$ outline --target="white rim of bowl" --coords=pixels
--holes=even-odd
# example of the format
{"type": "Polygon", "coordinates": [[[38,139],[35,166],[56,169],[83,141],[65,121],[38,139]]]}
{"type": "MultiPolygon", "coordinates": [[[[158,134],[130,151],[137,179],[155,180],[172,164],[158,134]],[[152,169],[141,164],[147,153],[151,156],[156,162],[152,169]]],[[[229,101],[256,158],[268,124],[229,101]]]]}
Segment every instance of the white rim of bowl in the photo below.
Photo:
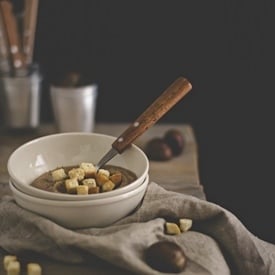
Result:
{"type": "Polygon", "coordinates": [[[35,202],[40,204],[58,206],[69,207],[73,206],[71,205],[77,206],[96,205],[113,203],[133,196],[137,194],[147,188],[147,186],[149,183],[149,175],[147,175],[145,181],[139,186],[137,188],[126,193],[124,193],[114,197],[103,198],[99,200],[73,201],[65,201],[45,199],[34,197],[25,193],[24,193],[17,189],[11,181],[9,181],[9,185],[12,191],[13,192],[22,199],[26,200],[27,199],[31,202],[35,202]]]}
{"type": "MultiPolygon", "coordinates": [[[[18,151],[22,150],[33,143],[35,143],[45,139],[54,138],[57,136],[69,136],[82,134],[80,135],[85,136],[93,136],[106,137],[110,138],[114,141],[116,137],[109,135],[97,133],[74,132],[67,132],[65,133],[60,133],[52,134],[36,138],[27,142],[20,146],[12,152],[8,159],[7,164],[7,168],[8,172],[10,175],[10,177],[14,179],[14,181],[20,182],[20,179],[17,178],[12,171],[11,166],[11,162],[14,156],[18,151]]],[[[146,162],[146,169],[144,172],[137,180],[141,177],[142,177],[146,174],[148,174],[149,168],[149,161],[144,151],[136,145],[132,144],[133,147],[142,154],[146,162]]],[[[117,190],[124,189],[122,190],[129,189],[132,183],[136,182],[136,180],[131,183],[118,189],[117,190]]],[[[68,194],[53,193],[54,198],[55,197],[60,198],[64,195],[66,196],[68,194]]],[[[96,195],[92,198],[96,199],[97,198],[101,198],[101,193],[97,194],[90,194],[92,195],[96,195]]],[[[24,184],[25,188],[33,190],[33,187],[28,184],[24,184]]],[[[48,192],[41,189],[36,192],[37,193],[43,192],[48,192]]],[[[116,190],[114,190],[111,192],[115,192],[116,190]]],[[[89,196],[91,195],[87,195],[87,199],[89,196]]]]}

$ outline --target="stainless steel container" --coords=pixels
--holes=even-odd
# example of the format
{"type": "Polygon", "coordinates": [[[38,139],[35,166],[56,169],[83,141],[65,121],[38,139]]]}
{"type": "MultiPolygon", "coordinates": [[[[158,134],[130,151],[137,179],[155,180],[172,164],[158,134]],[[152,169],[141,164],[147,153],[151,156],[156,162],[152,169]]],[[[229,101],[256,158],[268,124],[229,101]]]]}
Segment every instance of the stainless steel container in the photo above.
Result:
{"type": "Polygon", "coordinates": [[[76,87],[61,87],[51,86],[50,91],[52,106],[56,125],[59,132],[93,132],[95,123],[95,119],[96,103],[98,88],[96,84],[86,85],[88,86],[76,87]]]}
{"type": "Polygon", "coordinates": [[[38,70],[33,70],[25,76],[9,77],[11,76],[2,76],[0,79],[0,104],[2,109],[4,126],[8,128],[14,129],[29,128],[35,128],[39,126],[40,122],[40,110],[41,88],[41,82],[42,78],[38,70]]]}

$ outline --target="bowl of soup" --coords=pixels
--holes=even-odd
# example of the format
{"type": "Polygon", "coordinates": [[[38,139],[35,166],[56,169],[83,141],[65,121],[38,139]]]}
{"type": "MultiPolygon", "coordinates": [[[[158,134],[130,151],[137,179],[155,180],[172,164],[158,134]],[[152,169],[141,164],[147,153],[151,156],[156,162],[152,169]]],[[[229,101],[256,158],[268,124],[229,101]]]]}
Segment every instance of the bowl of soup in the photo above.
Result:
{"type": "Polygon", "coordinates": [[[126,193],[131,191],[140,186],[148,175],[149,167],[149,161],[145,153],[137,145],[133,144],[122,153],[117,155],[97,171],[95,166],[104,154],[109,151],[116,137],[98,133],[70,132],[72,133],[59,133],[40,137],[27,142],[13,151],[8,160],[7,164],[7,168],[11,182],[17,189],[29,195],[40,198],[51,200],[59,200],[76,201],[101,199],[126,193]]]}

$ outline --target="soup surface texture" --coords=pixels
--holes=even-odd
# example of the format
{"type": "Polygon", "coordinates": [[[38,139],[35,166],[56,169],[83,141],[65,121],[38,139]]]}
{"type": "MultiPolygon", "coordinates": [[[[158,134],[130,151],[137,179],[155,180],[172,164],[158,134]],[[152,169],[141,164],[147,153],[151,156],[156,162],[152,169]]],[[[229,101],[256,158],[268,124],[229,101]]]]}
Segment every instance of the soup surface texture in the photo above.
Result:
{"type": "Polygon", "coordinates": [[[88,186],[87,190],[87,194],[99,193],[109,191],[120,188],[129,184],[137,179],[136,174],[128,169],[118,166],[110,165],[106,165],[95,174],[92,175],[84,174],[84,176],[76,181],[71,177],[69,172],[74,170],[74,168],[76,172],[79,168],[79,166],[70,166],[58,167],[50,171],[44,173],[34,180],[31,184],[31,186],[47,191],[52,192],[74,194],[79,194],[77,189],[86,185],[88,186]],[[63,172],[64,176],[60,179],[55,179],[52,173],[59,170],[63,172]],[[70,188],[68,187],[70,184],[70,188]]]}

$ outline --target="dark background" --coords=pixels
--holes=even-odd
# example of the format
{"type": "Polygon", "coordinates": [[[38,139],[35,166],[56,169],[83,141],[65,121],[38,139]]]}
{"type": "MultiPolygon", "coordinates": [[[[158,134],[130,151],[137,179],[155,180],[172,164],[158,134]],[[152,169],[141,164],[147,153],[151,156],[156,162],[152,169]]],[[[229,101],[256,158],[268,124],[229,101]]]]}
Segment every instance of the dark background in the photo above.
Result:
{"type": "Polygon", "coordinates": [[[79,71],[90,81],[98,84],[99,91],[96,117],[98,122],[131,122],[172,82],[179,76],[186,76],[193,85],[192,91],[158,122],[170,122],[189,123],[193,126],[198,143],[200,176],[208,199],[225,207],[234,212],[251,231],[262,239],[275,242],[275,221],[273,213],[275,209],[274,172],[274,102],[273,98],[274,50],[274,1],[224,1],[144,0],[136,1],[118,0],[114,1],[98,0],[62,0],[54,1],[40,1],[35,47],[34,59],[40,66],[44,76],[44,82],[41,117],[43,121],[52,121],[52,111],[49,99],[48,86],[56,77],[70,71],[79,71]]]}

